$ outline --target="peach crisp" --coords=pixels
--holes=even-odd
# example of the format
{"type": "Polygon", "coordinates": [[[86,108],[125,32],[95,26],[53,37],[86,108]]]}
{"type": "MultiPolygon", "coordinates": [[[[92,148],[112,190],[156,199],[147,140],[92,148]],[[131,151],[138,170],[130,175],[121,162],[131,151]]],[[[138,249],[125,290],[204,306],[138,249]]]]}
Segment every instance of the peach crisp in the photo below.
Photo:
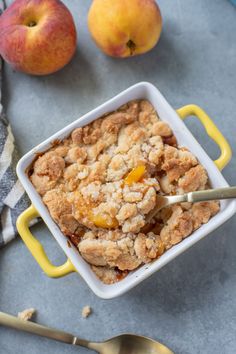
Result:
{"type": "Polygon", "coordinates": [[[147,226],[146,215],[155,207],[157,194],[172,195],[209,188],[209,182],[207,172],[197,159],[187,148],[179,146],[171,128],[166,122],[160,120],[152,105],[146,100],[135,100],[127,103],[116,111],[109,113],[86,126],[75,129],[69,137],[58,143],[36,159],[32,165],[30,176],[31,181],[42,198],[52,217],[63,233],[76,247],[81,255],[92,267],[97,276],[107,285],[123,279],[131,271],[143,264],[148,263],[158,258],[167,250],[187,237],[219,211],[219,203],[214,201],[196,203],[198,204],[183,203],[167,207],[159,212],[147,226]]]}

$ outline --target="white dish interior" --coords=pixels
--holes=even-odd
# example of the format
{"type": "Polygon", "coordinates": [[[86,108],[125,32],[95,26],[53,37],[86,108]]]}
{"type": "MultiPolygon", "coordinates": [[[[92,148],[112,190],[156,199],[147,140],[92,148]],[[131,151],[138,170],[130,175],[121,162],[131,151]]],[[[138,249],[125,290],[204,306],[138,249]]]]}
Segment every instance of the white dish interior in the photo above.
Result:
{"type": "Polygon", "coordinates": [[[57,139],[61,140],[70,134],[71,131],[78,127],[86,125],[108,112],[113,111],[129,101],[136,99],[146,99],[150,101],[155,108],[160,118],[168,122],[174,132],[180,146],[186,146],[199,160],[208,172],[212,187],[224,187],[228,185],[221,173],[216,166],[179,117],[173,108],[168,103],[158,90],[158,89],[151,84],[146,82],[141,82],[129,88],[72,123],[49,138],[22,157],[17,166],[17,173],[22,184],[29,196],[32,202],[42,217],[51,232],[59,244],[80,274],[97,296],[106,299],[115,297],[124,293],[141,282],[187,249],[219,226],[232,216],[236,210],[236,204],[235,200],[221,201],[221,211],[216,215],[206,224],[202,226],[187,238],[166,252],[158,259],[149,264],[145,264],[138,269],[130,273],[126,278],[119,282],[111,285],[105,285],[95,275],[86,261],[80,255],[75,247],[69,248],[66,238],[52,219],[46,207],[30,181],[25,171],[34,159],[36,154],[44,151],[50,148],[52,142],[57,139]]]}

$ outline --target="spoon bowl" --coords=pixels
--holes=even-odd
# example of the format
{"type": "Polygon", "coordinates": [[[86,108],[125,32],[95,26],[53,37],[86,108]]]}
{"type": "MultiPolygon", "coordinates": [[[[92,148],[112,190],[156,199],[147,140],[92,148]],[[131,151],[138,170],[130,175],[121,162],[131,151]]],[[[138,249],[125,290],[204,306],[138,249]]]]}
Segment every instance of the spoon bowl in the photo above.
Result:
{"type": "Polygon", "coordinates": [[[173,354],[175,353],[164,345],[150,338],[138,335],[132,334],[122,334],[120,335],[109,339],[103,343],[90,343],[89,348],[97,351],[101,354],[173,354]]]}

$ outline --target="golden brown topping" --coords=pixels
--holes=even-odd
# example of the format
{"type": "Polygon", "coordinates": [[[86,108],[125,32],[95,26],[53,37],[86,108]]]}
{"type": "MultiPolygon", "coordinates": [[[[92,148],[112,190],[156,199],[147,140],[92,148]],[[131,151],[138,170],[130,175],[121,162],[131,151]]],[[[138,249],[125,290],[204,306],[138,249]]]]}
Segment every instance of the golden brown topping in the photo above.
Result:
{"type": "Polygon", "coordinates": [[[116,181],[122,179],[125,174],[127,173],[128,169],[128,167],[123,156],[120,154],[116,154],[112,159],[109,165],[108,164],[107,175],[107,180],[110,181],[116,181]]]}
{"type": "Polygon", "coordinates": [[[201,165],[197,165],[197,166],[192,168],[188,171],[187,171],[183,177],[179,179],[178,184],[180,188],[182,193],[184,192],[188,192],[192,191],[201,190],[205,188],[208,178],[205,170],[201,165]]]}
{"type": "Polygon", "coordinates": [[[167,123],[162,121],[159,121],[155,123],[152,128],[152,134],[155,135],[163,137],[170,137],[172,135],[172,131],[167,123]]]}
{"type": "Polygon", "coordinates": [[[173,212],[171,216],[168,220],[166,225],[163,228],[160,233],[161,239],[167,249],[174,245],[178,243],[184,238],[191,234],[193,227],[191,215],[189,212],[183,212],[183,210],[178,206],[174,206],[173,208],[173,212]]]}
{"type": "Polygon", "coordinates": [[[152,105],[146,100],[136,100],[127,103],[117,110],[106,115],[83,127],[75,129],[70,136],[62,141],[56,141],[50,149],[35,160],[30,171],[30,179],[46,205],[51,215],[62,231],[79,250],[82,257],[93,266],[93,270],[101,280],[108,284],[121,280],[132,270],[161,256],[165,250],[171,247],[189,235],[219,211],[219,205],[216,201],[195,204],[183,203],[162,209],[149,224],[145,225],[147,215],[156,204],[156,194],[173,195],[195,190],[206,189],[209,184],[207,174],[194,155],[184,147],[178,147],[176,138],[168,124],[160,120],[152,105]]]}
{"type": "Polygon", "coordinates": [[[93,128],[89,126],[85,126],[83,129],[83,143],[87,145],[90,144],[95,144],[101,136],[101,132],[100,129],[91,129],[93,128]]]}
{"type": "Polygon", "coordinates": [[[81,127],[76,129],[72,132],[71,136],[72,138],[72,142],[77,145],[79,145],[83,143],[83,128],[82,129],[81,127]]]}
{"type": "Polygon", "coordinates": [[[58,180],[61,176],[65,166],[65,162],[64,162],[63,158],[62,158],[53,152],[48,152],[36,160],[34,167],[34,172],[39,176],[47,176],[52,180],[58,180]]]}
{"type": "Polygon", "coordinates": [[[45,194],[50,189],[54,188],[57,182],[62,175],[65,167],[64,159],[53,152],[48,152],[41,156],[35,161],[34,166],[34,170],[30,178],[37,190],[41,195],[45,194]]]}
{"type": "Polygon", "coordinates": [[[141,100],[140,103],[140,107],[141,111],[148,113],[149,113],[149,114],[154,112],[154,108],[150,102],[146,100],[141,100]]]}
{"type": "Polygon", "coordinates": [[[193,224],[194,230],[197,229],[203,224],[207,223],[211,216],[213,216],[220,210],[219,202],[214,201],[216,202],[202,202],[194,204],[193,205],[191,211],[193,218],[193,224]]]}
{"type": "Polygon", "coordinates": [[[76,147],[72,147],[68,152],[66,158],[66,162],[69,163],[76,163],[74,162],[82,163],[84,162],[87,156],[87,153],[85,148],[76,147]]]}
{"type": "Polygon", "coordinates": [[[109,265],[111,267],[117,266],[121,270],[133,270],[142,263],[133,252],[133,241],[128,237],[126,237],[116,242],[105,240],[82,240],[79,245],[79,250],[83,257],[91,264],[98,266],[105,266],[109,265]]]}
{"type": "Polygon", "coordinates": [[[186,172],[192,167],[196,165],[197,165],[197,160],[189,151],[185,150],[181,150],[170,146],[166,146],[165,148],[164,157],[164,162],[162,166],[162,169],[167,172],[167,175],[170,182],[177,181],[186,172]]]}
{"type": "Polygon", "coordinates": [[[164,251],[164,245],[159,236],[155,235],[155,234],[151,232],[146,235],[141,233],[137,236],[137,237],[135,241],[134,248],[137,255],[144,263],[148,263],[152,260],[160,256],[164,251]]]}
{"type": "Polygon", "coordinates": [[[97,276],[103,283],[108,284],[113,284],[117,282],[118,281],[120,281],[126,277],[128,273],[128,271],[121,271],[117,268],[112,268],[108,266],[107,267],[103,266],[91,266],[92,269],[97,276]]]}
{"type": "Polygon", "coordinates": [[[163,143],[167,145],[174,146],[172,147],[177,147],[177,140],[175,136],[173,135],[169,136],[171,137],[163,137],[163,143]]]}
{"type": "Polygon", "coordinates": [[[72,207],[70,203],[68,201],[66,197],[66,194],[61,191],[55,190],[56,189],[49,191],[44,195],[43,200],[46,205],[50,211],[50,213],[54,220],[58,223],[61,228],[62,232],[66,234],[73,234],[79,226],[79,224],[72,215],[72,207]]]}

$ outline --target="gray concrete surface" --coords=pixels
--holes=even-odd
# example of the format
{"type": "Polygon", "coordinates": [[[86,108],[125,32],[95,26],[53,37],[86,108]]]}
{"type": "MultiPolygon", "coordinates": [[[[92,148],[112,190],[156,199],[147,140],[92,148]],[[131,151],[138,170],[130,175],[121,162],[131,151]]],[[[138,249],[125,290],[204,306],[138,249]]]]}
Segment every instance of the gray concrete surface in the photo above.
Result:
{"type": "MultiPolygon", "coordinates": [[[[158,46],[149,54],[126,60],[108,58],[98,50],[90,39],[86,23],[86,16],[91,1],[65,1],[72,12],[78,29],[78,51],[72,62],[62,72],[46,77],[32,77],[14,72],[5,65],[4,90],[4,104],[22,154],[70,122],[130,85],[142,80],[150,81],[160,89],[172,105],[177,108],[188,103],[196,103],[205,108],[229,140],[233,149],[234,157],[222,173],[231,185],[236,184],[236,40],[236,9],[228,0],[199,0],[159,1],[164,20],[164,30],[158,46]]],[[[236,350],[236,219],[235,217],[136,288],[120,298],[108,301],[97,299],[77,273],[54,281],[44,275],[19,238],[0,252],[0,307],[2,311],[14,314],[23,309],[33,306],[38,310],[37,321],[52,326],[69,331],[86,338],[101,340],[124,331],[135,332],[161,340],[179,354],[234,354],[236,350]],[[92,306],[93,314],[87,320],[81,319],[81,308],[88,304],[92,306]]],[[[0,327],[0,354],[85,353],[84,349],[74,348],[0,327]]],[[[44,226],[40,224],[34,227],[34,232],[42,242],[53,262],[60,265],[66,258],[44,226]]],[[[203,131],[202,127],[190,118],[188,125],[214,159],[219,151],[203,131]]]]}

